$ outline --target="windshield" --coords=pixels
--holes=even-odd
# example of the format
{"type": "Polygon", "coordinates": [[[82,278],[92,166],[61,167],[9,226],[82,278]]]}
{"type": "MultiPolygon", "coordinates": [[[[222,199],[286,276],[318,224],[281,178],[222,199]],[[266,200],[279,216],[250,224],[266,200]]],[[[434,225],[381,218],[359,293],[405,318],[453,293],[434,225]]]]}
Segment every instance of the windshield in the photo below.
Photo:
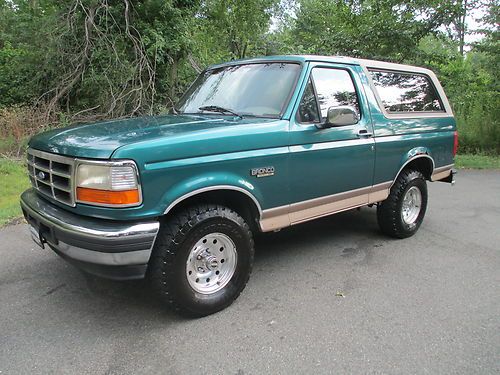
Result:
{"type": "Polygon", "coordinates": [[[272,62],[274,63],[263,63],[227,66],[206,71],[201,74],[181,99],[176,107],[177,111],[181,113],[202,113],[208,111],[199,107],[215,106],[227,109],[242,116],[250,116],[279,118],[291,93],[301,66],[295,63],[272,62]]]}

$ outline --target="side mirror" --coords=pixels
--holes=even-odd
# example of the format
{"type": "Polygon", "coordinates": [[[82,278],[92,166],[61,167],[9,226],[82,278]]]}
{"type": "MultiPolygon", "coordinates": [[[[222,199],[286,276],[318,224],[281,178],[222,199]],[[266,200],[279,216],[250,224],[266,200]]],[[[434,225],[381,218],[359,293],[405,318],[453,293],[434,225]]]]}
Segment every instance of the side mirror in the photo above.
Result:
{"type": "Polygon", "coordinates": [[[331,107],[328,109],[326,122],[322,127],[329,127],[340,126],[353,125],[359,122],[359,117],[354,107],[348,106],[338,106],[336,107],[331,107]]]}

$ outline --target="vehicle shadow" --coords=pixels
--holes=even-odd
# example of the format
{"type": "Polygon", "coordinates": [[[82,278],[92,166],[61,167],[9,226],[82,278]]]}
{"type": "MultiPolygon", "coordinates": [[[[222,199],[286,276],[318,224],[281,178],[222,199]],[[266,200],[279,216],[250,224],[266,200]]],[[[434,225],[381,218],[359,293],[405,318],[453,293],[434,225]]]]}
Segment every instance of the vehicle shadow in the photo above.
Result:
{"type": "Polygon", "coordinates": [[[311,221],[284,229],[278,232],[274,232],[256,235],[255,246],[256,252],[255,263],[259,264],[267,261],[268,257],[272,257],[278,254],[285,253],[292,251],[301,251],[305,248],[312,251],[319,246],[329,243],[334,243],[340,239],[351,238],[364,239],[369,238],[378,239],[383,238],[378,229],[376,218],[376,212],[374,208],[361,208],[340,213],[311,221]]]}
{"type": "MultiPolygon", "coordinates": [[[[296,256],[314,256],[316,251],[321,251],[322,246],[329,245],[346,238],[353,238],[357,241],[369,241],[370,244],[380,242],[383,237],[378,231],[374,209],[365,209],[348,211],[285,229],[279,232],[260,234],[256,236],[255,245],[256,252],[254,270],[259,270],[260,276],[269,277],[280,277],[280,275],[265,275],[273,272],[271,268],[265,266],[274,263],[274,258],[279,257],[286,261],[296,256]]],[[[99,305],[101,309],[113,309],[116,318],[123,314],[125,322],[130,318],[124,316],[125,312],[139,315],[152,321],[178,321],[185,320],[164,306],[157,296],[152,292],[147,280],[131,281],[114,281],[92,276],[71,267],[65,267],[64,272],[59,275],[61,284],[74,288],[75,292],[81,295],[84,304],[78,303],[80,309],[85,309],[87,305],[99,305]]],[[[332,256],[338,256],[350,255],[343,246],[330,246],[333,250],[332,256]]],[[[58,303],[64,303],[63,299],[58,303]]]]}

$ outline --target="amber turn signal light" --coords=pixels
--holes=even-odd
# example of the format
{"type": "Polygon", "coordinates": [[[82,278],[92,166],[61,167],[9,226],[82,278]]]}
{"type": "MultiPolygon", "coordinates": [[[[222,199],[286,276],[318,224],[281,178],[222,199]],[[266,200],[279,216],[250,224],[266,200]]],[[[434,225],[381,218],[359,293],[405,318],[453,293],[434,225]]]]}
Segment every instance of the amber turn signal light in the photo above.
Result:
{"type": "Polygon", "coordinates": [[[83,203],[87,202],[90,203],[94,203],[110,205],[132,205],[140,203],[140,195],[138,189],[118,191],[103,190],[87,188],[77,187],[77,200],[83,203]]]}

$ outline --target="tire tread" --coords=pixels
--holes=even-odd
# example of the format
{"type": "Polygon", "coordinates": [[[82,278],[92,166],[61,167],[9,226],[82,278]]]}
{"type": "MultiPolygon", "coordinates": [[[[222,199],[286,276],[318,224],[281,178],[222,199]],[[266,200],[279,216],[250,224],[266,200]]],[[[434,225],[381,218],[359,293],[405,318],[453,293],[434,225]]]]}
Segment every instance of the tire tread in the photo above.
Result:
{"type": "Polygon", "coordinates": [[[202,204],[179,211],[175,214],[163,219],[160,224],[160,228],[150,260],[148,270],[148,276],[155,291],[166,304],[173,310],[183,315],[194,317],[204,316],[205,314],[187,309],[182,305],[178,303],[177,293],[175,286],[170,284],[167,280],[171,279],[175,270],[173,266],[179,247],[188,236],[191,230],[198,224],[208,219],[219,217],[225,218],[234,222],[244,231],[246,236],[250,239],[250,267],[242,286],[228,303],[223,308],[229,306],[240,294],[248,282],[252,269],[254,257],[254,244],[252,234],[248,225],[243,218],[230,208],[221,205],[209,204],[202,204]]]}
{"type": "MultiPolygon", "coordinates": [[[[384,234],[397,238],[407,238],[414,234],[419,227],[420,223],[416,227],[415,231],[412,232],[404,231],[399,222],[400,220],[400,213],[398,209],[398,205],[403,198],[403,196],[407,187],[412,181],[421,180],[425,182],[425,178],[421,172],[413,169],[404,169],[400,174],[391,188],[390,193],[387,199],[378,205],[377,214],[378,223],[381,230],[384,234]]],[[[423,213],[424,215],[426,207],[422,207],[423,213]]],[[[427,203],[427,199],[425,196],[425,203],[427,203]]]]}

